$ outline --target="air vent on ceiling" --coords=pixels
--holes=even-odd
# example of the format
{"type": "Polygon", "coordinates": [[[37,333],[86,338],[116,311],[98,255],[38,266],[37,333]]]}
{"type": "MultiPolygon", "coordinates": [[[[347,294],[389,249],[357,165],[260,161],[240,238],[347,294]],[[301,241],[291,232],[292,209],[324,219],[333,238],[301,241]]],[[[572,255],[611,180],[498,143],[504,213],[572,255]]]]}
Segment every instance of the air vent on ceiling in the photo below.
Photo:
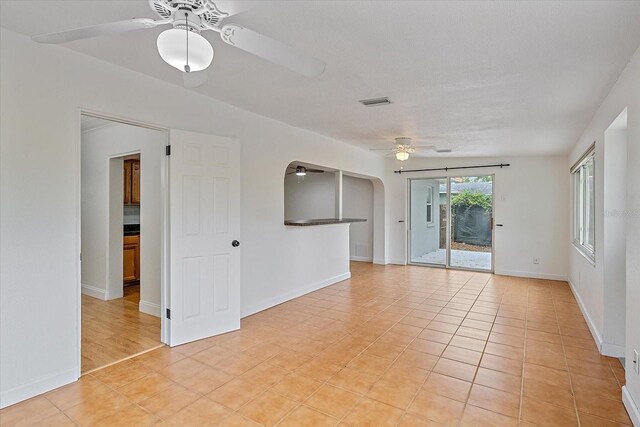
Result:
{"type": "Polygon", "coordinates": [[[365,106],[374,106],[387,105],[391,103],[391,102],[388,97],[381,97],[383,98],[379,98],[360,100],[359,102],[365,106]]]}

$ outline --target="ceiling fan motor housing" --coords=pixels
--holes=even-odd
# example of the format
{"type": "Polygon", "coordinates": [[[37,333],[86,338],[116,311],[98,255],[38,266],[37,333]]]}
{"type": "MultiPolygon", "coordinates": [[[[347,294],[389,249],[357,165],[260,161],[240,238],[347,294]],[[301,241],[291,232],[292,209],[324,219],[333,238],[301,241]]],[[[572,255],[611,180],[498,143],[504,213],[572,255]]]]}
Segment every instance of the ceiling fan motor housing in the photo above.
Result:
{"type": "Polygon", "coordinates": [[[401,146],[407,147],[411,145],[412,141],[412,139],[407,137],[396,137],[395,140],[396,145],[401,146]]]}
{"type": "Polygon", "coordinates": [[[191,9],[179,9],[175,14],[175,18],[173,22],[173,27],[177,29],[188,30],[193,32],[200,33],[202,29],[200,17],[192,12],[191,9]]]}
{"type": "Polygon", "coordinates": [[[218,27],[223,19],[229,16],[229,14],[218,9],[213,0],[149,0],[151,7],[161,18],[166,19],[173,18],[179,22],[174,22],[174,28],[184,28],[184,14],[179,12],[186,11],[190,12],[189,21],[189,26],[195,30],[199,31],[205,28],[218,27]]]}

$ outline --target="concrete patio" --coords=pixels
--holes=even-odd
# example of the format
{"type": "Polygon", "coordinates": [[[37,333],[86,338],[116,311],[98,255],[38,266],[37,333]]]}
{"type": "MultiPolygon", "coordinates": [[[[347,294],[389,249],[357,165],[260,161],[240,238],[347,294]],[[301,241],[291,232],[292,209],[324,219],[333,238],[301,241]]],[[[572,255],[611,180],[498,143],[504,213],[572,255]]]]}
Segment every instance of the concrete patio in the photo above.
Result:
{"type": "MultiPolygon", "coordinates": [[[[453,267],[458,267],[485,270],[491,270],[491,252],[481,252],[458,250],[451,250],[451,260],[450,265],[453,267]]],[[[437,250],[411,259],[411,263],[437,264],[444,265],[446,261],[446,249],[439,249],[437,250]]]]}

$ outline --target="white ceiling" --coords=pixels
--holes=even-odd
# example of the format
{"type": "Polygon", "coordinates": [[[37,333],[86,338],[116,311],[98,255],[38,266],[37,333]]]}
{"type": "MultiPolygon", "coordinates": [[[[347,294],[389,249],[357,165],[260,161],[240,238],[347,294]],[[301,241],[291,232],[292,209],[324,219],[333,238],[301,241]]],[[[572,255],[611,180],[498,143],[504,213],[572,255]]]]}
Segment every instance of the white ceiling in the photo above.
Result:
{"type": "MultiPolygon", "coordinates": [[[[640,1],[560,2],[289,1],[260,1],[250,4],[250,9],[228,19],[291,45],[328,63],[325,73],[316,79],[303,77],[227,45],[213,32],[206,33],[216,52],[207,85],[195,90],[238,107],[367,148],[392,146],[394,136],[431,137],[426,143],[454,149],[448,156],[538,155],[567,153],[640,43],[640,1]],[[359,99],[387,96],[394,102],[388,106],[369,108],[359,105],[359,99]]],[[[146,0],[136,1],[1,1],[0,26],[28,35],[32,35],[136,17],[156,18],[146,0]]],[[[181,73],[165,64],[157,55],[155,40],[162,28],[67,43],[65,47],[180,85],[181,73]]]]}

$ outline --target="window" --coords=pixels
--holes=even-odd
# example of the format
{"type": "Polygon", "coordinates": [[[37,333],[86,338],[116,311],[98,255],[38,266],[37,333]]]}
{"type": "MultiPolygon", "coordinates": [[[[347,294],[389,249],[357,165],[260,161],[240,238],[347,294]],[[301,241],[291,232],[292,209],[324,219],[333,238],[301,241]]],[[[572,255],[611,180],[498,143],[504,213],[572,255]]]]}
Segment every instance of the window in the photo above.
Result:
{"type": "Polygon", "coordinates": [[[574,245],[592,260],[595,260],[595,208],[594,161],[595,149],[593,146],[571,170],[573,186],[573,239],[574,245]]]}
{"type": "Polygon", "coordinates": [[[429,187],[427,188],[426,199],[426,221],[428,226],[433,226],[434,221],[433,218],[433,187],[429,187]]]}

